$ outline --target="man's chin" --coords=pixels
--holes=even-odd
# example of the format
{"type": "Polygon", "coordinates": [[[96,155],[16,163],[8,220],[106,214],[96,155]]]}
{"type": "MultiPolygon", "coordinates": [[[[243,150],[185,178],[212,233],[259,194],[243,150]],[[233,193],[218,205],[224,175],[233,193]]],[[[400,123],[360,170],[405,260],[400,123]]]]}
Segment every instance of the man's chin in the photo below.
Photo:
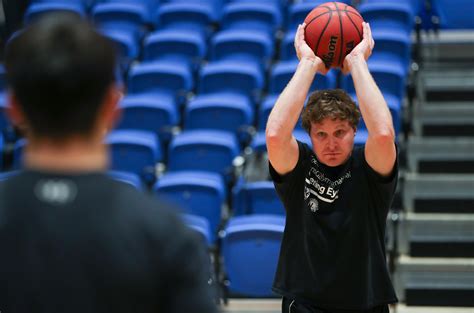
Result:
{"type": "Polygon", "coordinates": [[[340,157],[334,158],[336,157],[331,157],[327,158],[323,158],[325,159],[321,162],[327,166],[331,167],[335,167],[343,164],[344,163],[344,159],[340,157]]]}

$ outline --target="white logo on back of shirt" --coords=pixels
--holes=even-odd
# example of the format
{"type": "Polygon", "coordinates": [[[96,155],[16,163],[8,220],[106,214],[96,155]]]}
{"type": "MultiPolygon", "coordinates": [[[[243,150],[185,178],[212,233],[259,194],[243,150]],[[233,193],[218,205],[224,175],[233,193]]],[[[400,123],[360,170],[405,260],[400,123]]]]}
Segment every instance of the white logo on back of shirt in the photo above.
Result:
{"type": "Polygon", "coordinates": [[[51,204],[62,205],[72,202],[76,198],[77,192],[77,188],[74,182],[69,180],[61,179],[45,179],[38,182],[35,187],[35,194],[38,199],[43,202],[47,202],[51,204]]]}

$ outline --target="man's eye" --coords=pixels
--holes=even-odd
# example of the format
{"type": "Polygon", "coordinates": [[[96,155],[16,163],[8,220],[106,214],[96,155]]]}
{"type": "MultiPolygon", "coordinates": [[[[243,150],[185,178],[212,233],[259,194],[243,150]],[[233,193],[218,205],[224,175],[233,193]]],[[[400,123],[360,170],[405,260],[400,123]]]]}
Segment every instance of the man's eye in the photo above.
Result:
{"type": "Polygon", "coordinates": [[[337,130],[335,134],[336,136],[337,137],[341,137],[346,133],[342,130],[338,130],[338,132],[337,130]]]}

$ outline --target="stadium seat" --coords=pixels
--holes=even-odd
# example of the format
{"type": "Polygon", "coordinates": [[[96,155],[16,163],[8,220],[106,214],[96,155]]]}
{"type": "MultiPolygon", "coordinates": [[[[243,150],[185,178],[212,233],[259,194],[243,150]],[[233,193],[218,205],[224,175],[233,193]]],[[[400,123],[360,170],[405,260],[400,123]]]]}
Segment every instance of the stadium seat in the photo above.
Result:
{"type": "Polygon", "coordinates": [[[131,95],[129,94],[121,101],[120,106],[122,116],[117,126],[118,129],[131,129],[148,131],[158,134],[161,142],[165,145],[171,138],[173,126],[174,127],[180,124],[179,111],[174,102],[169,99],[146,94],[140,95],[131,95]]]}
{"type": "Polygon", "coordinates": [[[104,35],[114,42],[117,52],[118,60],[122,75],[127,72],[129,68],[131,63],[139,58],[140,52],[140,46],[139,42],[136,37],[128,32],[120,31],[122,30],[106,29],[102,29],[102,34],[104,35]]]}
{"type": "Polygon", "coordinates": [[[222,174],[225,178],[230,178],[233,172],[233,159],[238,156],[240,152],[237,140],[234,136],[226,132],[218,131],[190,130],[192,131],[185,131],[175,136],[170,143],[168,157],[168,171],[194,170],[201,171],[207,171],[222,174]]]}
{"type": "Polygon", "coordinates": [[[267,33],[268,35],[273,36],[276,31],[281,27],[282,19],[282,15],[279,7],[276,5],[268,1],[264,2],[261,1],[257,2],[244,1],[242,2],[231,2],[226,5],[223,10],[222,22],[221,24],[223,29],[234,29],[247,30],[267,33]]]}
{"type": "Polygon", "coordinates": [[[399,63],[404,70],[407,75],[410,68],[411,58],[411,36],[403,32],[398,31],[394,31],[390,29],[376,29],[371,32],[375,42],[374,48],[368,62],[374,62],[399,63]]]}
{"type": "MultiPolygon", "coordinates": [[[[298,62],[295,58],[295,61],[284,61],[276,63],[272,68],[270,73],[269,84],[269,94],[280,94],[286,86],[292,77],[296,70],[298,62]]],[[[326,75],[317,74],[310,88],[310,92],[311,91],[336,88],[337,84],[337,78],[334,70],[330,70],[326,75]]]]}
{"type": "Polygon", "coordinates": [[[24,138],[20,138],[22,139],[19,139],[14,143],[13,152],[12,170],[18,170],[22,168],[23,166],[23,152],[25,147],[28,141],[24,138]]]}
{"type": "Polygon", "coordinates": [[[191,69],[185,64],[179,62],[165,61],[156,61],[158,62],[142,63],[132,67],[129,73],[128,88],[128,92],[132,94],[153,94],[157,96],[171,98],[179,104],[183,104],[186,98],[188,92],[191,92],[194,86],[194,82],[191,69]]]}
{"type": "Polygon", "coordinates": [[[198,233],[201,237],[206,246],[208,246],[212,245],[212,236],[210,227],[209,223],[207,219],[196,215],[188,214],[181,214],[181,216],[185,224],[186,225],[190,228],[198,233]]]}
{"type": "Polygon", "coordinates": [[[202,61],[205,57],[207,52],[207,45],[203,36],[198,33],[192,32],[185,32],[181,30],[171,29],[167,29],[165,30],[159,30],[151,33],[144,39],[144,50],[143,57],[144,61],[159,61],[166,60],[179,62],[189,64],[193,70],[197,69],[202,61]]]}
{"type": "Polygon", "coordinates": [[[436,13],[439,18],[440,28],[445,29],[474,29],[474,21],[473,17],[474,7],[474,2],[471,0],[458,0],[455,2],[447,0],[431,0],[434,12],[436,13]]]}
{"type": "Polygon", "coordinates": [[[249,130],[253,123],[254,117],[254,110],[247,97],[234,94],[222,94],[199,95],[188,103],[185,110],[184,123],[184,129],[188,130],[207,129],[227,131],[236,135],[242,135],[249,130]]]}
{"type": "Polygon", "coordinates": [[[155,133],[135,130],[113,130],[106,138],[105,142],[110,146],[111,162],[111,169],[116,170],[134,173],[140,176],[143,181],[147,183],[152,183],[155,178],[155,168],[158,162],[162,161],[162,155],[159,140],[155,133]]]}
{"type": "MultiPolygon", "coordinates": [[[[259,131],[253,138],[251,143],[250,146],[251,147],[253,151],[260,152],[266,152],[266,141],[265,132],[263,131],[259,131]]],[[[309,135],[305,130],[301,129],[295,129],[293,132],[293,136],[298,140],[306,144],[311,147],[312,147],[311,139],[310,139],[309,135]]]]}
{"type": "Polygon", "coordinates": [[[146,8],[138,4],[134,3],[110,2],[105,3],[100,3],[94,6],[91,14],[94,22],[100,29],[110,29],[115,31],[119,30],[134,36],[138,39],[143,37],[147,30],[147,24],[150,20],[149,14],[146,8]]]}
{"type": "Polygon", "coordinates": [[[298,60],[296,54],[294,43],[295,33],[296,35],[296,29],[294,30],[290,30],[286,32],[282,39],[280,43],[279,54],[279,60],[283,61],[284,60],[291,60],[293,61],[298,60]]]}
{"type": "Polygon", "coordinates": [[[38,18],[46,14],[51,13],[64,12],[68,12],[76,14],[79,16],[84,18],[86,15],[85,8],[84,10],[83,6],[77,3],[63,2],[46,2],[42,3],[33,3],[29,5],[26,11],[24,16],[24,20],[25,24],[31,23],[38,18]]]}
{"type": "Polygon", "coordinates": [[[287,19],[285,27],[288,32],[295,33],[298,25],[303,23],[307,15],[317,6],[322,3],[328,2],[324,0],[319,0],[321,1],[316,1],[296,2],[292,4],[288,5],[287,12],[287,19]]]}
{"type": "Polygon", "coordinates": [[[161,0],[95,0],[98,2],[118,3],[129,3],[136,4],[140,5],[150,12],[154,12],[160,4],[161,0]]]}
{"type": "Polygon", "coordinates": [[[271,288],[276,269],[285,222],[285,218],[281,216],[267,215],[251,215],[247,216],[232,217],[222,233],[222,251],[225,273],[227,277],[227,285],[231,294],[243,296],[260,297],[264,297],[273,296],[271,288]]]}
{"type": "MultiPolygon", "coordinates": [[[[391,112],[394,126],[396,133],[400,133],[402,114],[402,104],[405,94],[406,75],[404,69],[399,64],[380,62],[369,62],[369,69],[372,75],[383,95],[391,112]]],[[[341,83],[342,88],[346,90],[353,98],[356,101],[355,91],[351,76],[343,76],[341,83]]]]}
{"type": "Polygon", "coordinates": [[[20,172],[16,170],[12,170],[14,171],[10,171],[0,172],[0,181],[3,181],[18,174],[20,172]]]}
{"type": "Polygon", "coordinates": [[[200,83],[198,87],[198,93],[207,94],[211,93],[226,92],[239,94],[247,96],[253,103],[258,102],[261,95],[261,91],[264,86],[264,76],[260,68],[254,65],[245,62],[231,61],[221,61],[217,62],[211,62],[201,68],[200,77],[200,83]]]}
{"type": "Polygon", "coordinates": [[[138,190],[141,191],[145,190],[141,179],[137,174],[129,172],[119,171],[115,171],[111,170],[107,172],[107,173],[110,177],[116,180],[127,184],[132,186],[138,190]]]}
{"type": "Polygon", "coordinates": [[[256,182],[247,182],[242,185],[237,187],[234,189],[233,208],[234,216],[249,214],[266,214],[285,215],[285,210],[281,201],[276,192],[273,182],[269,181],[258,181],[256,182]]]}
{"type": "Polygon", "coordinates": [[[6,111],[7,107],[6,99],[6,95],[3,91],[0,94],[0,133],[4,133],[8,131],[12,128],[12,125],[7,115],[6,111]]]}
{"type": "Polygon", "coordinates": [[[184,213],[196,215],[204,218],[208,221],[210,229],[210,242],[214,242],[219,228],[222,208],[226,199],[226,192],[224,180],[219,174],[207,172],[193,171],[180,171],[176,172],[168,172],[161,176],[153,188],[155,193],[165,197],[169,201],[173,202],[182,209],[184,213]]]}
{"type": "Polygon", "coordinates": [[[262,70],[263,70],[268,66],[273,56],[273,51],[274,43],[272,39],[268,34],[254,31],[247,29],[229,29],[217,33],[212,37],[210,46],[211,60],[215,61],[224,60],[249,61],[258,65],[263,63],[262,70]]]}
{"type": "Polygon", "coordinates": [[[388,29],[392,29],[393,31],[400,30],[407,34],[411,34],[414,24],[414,13],[412,10],[411,6],[406,3],[400,2],[376,2],[378,3],[369,2],[361,4],[358,8],[358,10],[366,22],[369,22],[372,30],[388,29]]]}
{"type": "Polygon", "coordinates": [[[184,2],[176,1],[177,2],[164,3],[159,6],[155,20],[156,21],[155,25],[156,29],[174,29],[186,32],[197,32],[206,37],[213,31],[213,24],[217,19],[217,13],[211,4],[197,1],[184,2]]]}
{"type": "MultiPolygon", "coordinates": [[[[265,131],[266,126],[269,115],[278,98],[278,94],[271,94],[266,97],[262,102],[259,108],[258,114],[257,129],[259,131],[265,131]]],[[[301,115],[295,127],[296,130],[302,130],[301,117],[301,115]]]]}

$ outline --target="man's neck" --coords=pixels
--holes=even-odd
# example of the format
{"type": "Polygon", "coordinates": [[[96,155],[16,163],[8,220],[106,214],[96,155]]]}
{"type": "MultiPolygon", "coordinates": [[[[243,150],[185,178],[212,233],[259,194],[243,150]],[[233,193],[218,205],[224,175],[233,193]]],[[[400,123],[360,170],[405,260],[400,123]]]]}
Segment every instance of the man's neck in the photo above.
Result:
{"type": "Polygon", "coordinates": [[[82,140],[72,140],[65,143],[57,143],[44,141],[32,140],[26,145],[23,157],[23,161],[26,168],[45,171],[62,172],[88,172],[103,171],[107,169],[108,165],[108,156],[106,148],[101,142],[82,140]]]}

